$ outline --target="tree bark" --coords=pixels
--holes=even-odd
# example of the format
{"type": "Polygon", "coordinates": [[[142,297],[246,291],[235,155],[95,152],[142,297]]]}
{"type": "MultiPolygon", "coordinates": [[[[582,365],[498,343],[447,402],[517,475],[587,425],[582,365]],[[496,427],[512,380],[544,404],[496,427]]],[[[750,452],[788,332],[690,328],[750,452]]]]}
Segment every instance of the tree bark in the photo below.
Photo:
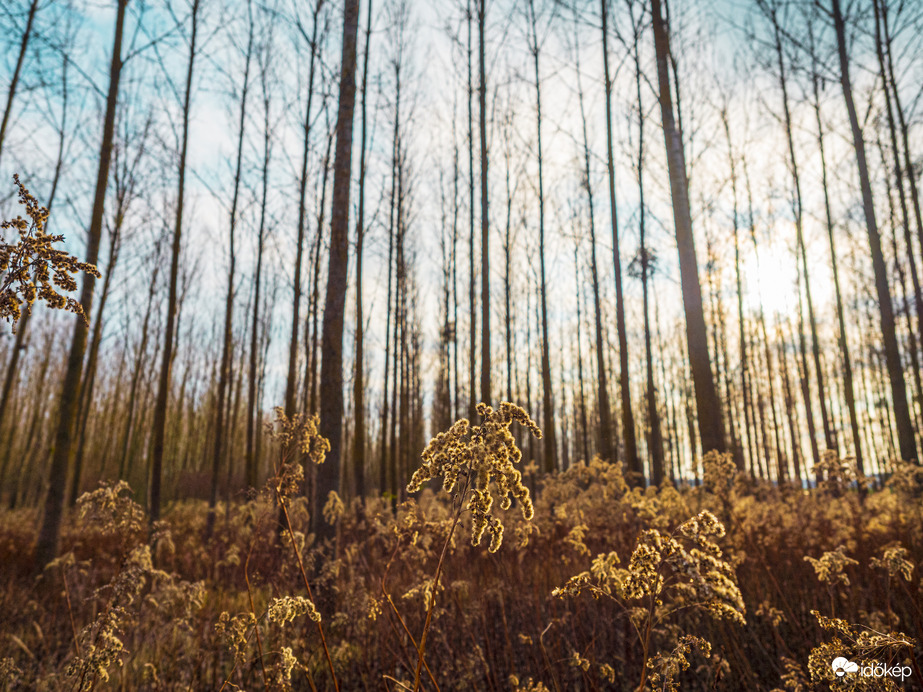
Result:
{"type": "Polygon", "coordinates": [[[659,94],[672,197],[686,327],[687,343],[695,393],[699,432],[704,450],[724,452],[726,448],[725,436],[721,413],[721,404],[717,394],[710,360],[689,203],[688,188],[682,137],[675,124],[668,68],[670,51],[668,30],[663,19],[660,0],[652,0],[653,28],[658,70],[659,94]]]}
{"type": "MultiPolygon", "coordinates": [[[[341,464],[343,399],[342,348],[344,321],[344,311],[348,273],[348,233],[353,124],[356,86],[355,82],[358,26],[359,22],[359,0],[344,0],[344,17],[333,186],[331,220],[331,239],[322,337],[320,385],[321,393],[320,418],[320,433],[330,442],[330,450],[325,463],[318,467],[318,500],[323,503],[330,492],[339,490],[341,464]]],[[[332,538],[334,533],[333,527],[322,520],[321,513],[315,509],[311,516],[319,539],[332,538]]]]}

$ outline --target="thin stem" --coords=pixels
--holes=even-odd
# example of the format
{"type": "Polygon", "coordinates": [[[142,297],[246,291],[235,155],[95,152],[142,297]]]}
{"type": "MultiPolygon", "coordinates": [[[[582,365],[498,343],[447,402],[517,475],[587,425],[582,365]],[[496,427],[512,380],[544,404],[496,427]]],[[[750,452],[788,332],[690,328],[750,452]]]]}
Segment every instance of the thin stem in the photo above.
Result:
{"type": "Polygon", "coordinates": [[[470,467],[466,474],[465,486],[459,495],[459,500],[451,528],[444,544],[437,566],[433,582],[431,597],[418,650],[419,654],[415,673],[414,692],[418,692],[421,681],[421,675],[424,659],[426,640],[434,609],[438,586],[447,550],[460,519],[464,506],[464,501],[470,485],[471,473],[470,467]]]}

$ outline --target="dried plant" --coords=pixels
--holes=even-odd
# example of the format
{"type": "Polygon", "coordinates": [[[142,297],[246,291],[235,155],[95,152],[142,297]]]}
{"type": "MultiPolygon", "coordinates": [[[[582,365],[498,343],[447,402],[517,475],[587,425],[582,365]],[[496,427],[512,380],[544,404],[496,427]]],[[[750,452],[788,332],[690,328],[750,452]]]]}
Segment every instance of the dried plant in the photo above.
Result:
{"type": "Polygon", "coordinates": [[[21,182],[18,175],[13,175],[18,191],[19,203],[25,207],[26,218],[19,216],[11,220],[0,223],[0,229],[5,233],[18,234],[18,239],[0,237],[0,316],[13,324],[14,328],[21,316],[24,303],[26,310],[30,310],[37,299],[45,302],[49,307],[73,312],[87,322],[82,305],[74,298],[63,295],[57,291],[74,292],[77,287],[73,274],[82,271],[98,278],[101,274],[94,265],[78,261],[75,257],[53,246],[64,240],[64,235],[49,235],[44,232],[49,213],[21,182]]]}
{"type": "Polygon", "coordinates": [[[540,439],[543,433],[525,410],[509,402],[502,402],[497,411],[483,402],[478,404],[477,411],[483,418],[481,425],[472,426],[467,419],[460,419],[445,433],[440,433],[432,439],[422,453],[423,464],[416,471],[407,487],[410,494],[419,491],[425,481],[441,477],[443,490],[453,494],[454,511],[450,530],[443,546],[429,592],[429,604],[418,648],[418,658],[413,689],[419,690],[425,655],[425,648],[446,553],[463,512],[470,511],[473,517],[471,545],[478,546],[486,530],[491,534],[490,552],[496,552],[502,543],[503,525],[499,517],[492,514],[495,492],[502,510],[510,509],[514,497],[519,503],[523,518],[528,522],[535,514],[529,490],[522,482],[522,473],[513,466],[521,461],[522,455],[509,429],[515,420],[540,439]]]}
{"type": "MultiPolygon", "coordinates": [[[[596,598],[605,598],[617,604],[627,615],[637,635],[642,648],[642,668],[638,690],[644,689],[652,664],[652,633],[670,614],[683,609],[705,610],[718,619],[724,619],[744,625],[746,608],[732,566],[722,558],[722,551],[714,540],[725,535],[724,527],[711,512],[705,510],[682,524],[671,534],[653,528],[642,531],[626,569],[618,567],[620,561],[616,551],[597,555],[590,570],[571,577],[563,587],[555,588],[551,594],[561,598],[579,596],[584,590],[596,598]]],[[[685,646],[680,639],[673,654],[658,657],[655,668],[662,683],[669,684],[679,669],[688,665],[683,657],[692,643],[707,653],[704,639],[700,644],[689,640],[685,646]]]]}

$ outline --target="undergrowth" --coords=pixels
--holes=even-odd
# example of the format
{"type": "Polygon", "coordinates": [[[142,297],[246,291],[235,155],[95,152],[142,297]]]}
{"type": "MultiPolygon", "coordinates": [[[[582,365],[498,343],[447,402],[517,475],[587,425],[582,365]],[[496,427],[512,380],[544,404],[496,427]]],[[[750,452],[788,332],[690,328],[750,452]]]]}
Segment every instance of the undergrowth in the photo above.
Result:
{"type": "Polygon", "coordinates": [[[345,504],[335,496],[326,499],[326,520],[337,523],[337,546],[318,545],[309,529],[312,511],[300,491],[304,462],[322,462],[325,446],[311,418],[279,419],[274,429],[281,445],[278,467],[263,492],[249,501],[217,506],[210,539],[205,540],[209,512],[205,502],[174,503],[152,529],[126,483],[106,485],[82,497],[62,537],[62,555],[33,580],[29,564],[37,512],[27,509],[4,513],[0,522],[0,564],[4,565],[0,604],[0,686],[13,690],[119,689],[514,690],[732,690],[923,689],[920,667],[923,626],[920,592],[923,555],[923,474],[917,466],[899,466],[883,489],[861,496],[841,473],[812,490],[752,481],[722,455],[706,455],[701,487],[629,488],[618,466],[594,459],[526,486],[509,426],[515,421],[540,434],[525,412],[504,403],[498,410],[481,407],[482,425],[460,423],[431,443],[409,488],[416,496],[398,505],[385,498],[345,504]],[[856,671],[838,677],[833,662],[901,669],[905,679],[863,677],[856,671]]]}

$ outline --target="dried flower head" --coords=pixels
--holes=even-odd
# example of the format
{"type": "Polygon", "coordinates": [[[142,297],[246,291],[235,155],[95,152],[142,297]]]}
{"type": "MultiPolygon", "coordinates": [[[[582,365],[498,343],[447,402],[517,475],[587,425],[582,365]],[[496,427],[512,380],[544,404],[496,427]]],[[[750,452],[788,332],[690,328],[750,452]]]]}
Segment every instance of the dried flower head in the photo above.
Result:
{"type": "Polygon", "coordinates": [[[832,585],[842,584],[847,587],[850,583],[849,579],[843,570],[849,565],[858,565],[857,561],[847,556],[845,552],[845,547],[841,545],[834,551],[826,551],[819,560],[805,555],[804,560],[811,563],[820,582],[832,585]]]}
{"type": "Polygon", "coordinates": [[[325,461],[326,454],[330,449],[330,442],[319,434],[319,420],[317,416],[295,413],[290,417],[285,414],[284,408],[277,406],[274,410],[276,415],[275,420],[266,424],[266,429],[269,435],[279,442],[284,450],[295,451],[301,454],[311,463],[320,464],[325,461]]]}
{"type": "Polygon", "coordinates": [[[320,622],[321,616],[317,610],[314,603],[309,599],[301,596],[294,597],[290,596],[274,599],[269,605],[267,614],[270,621],[283,625],[288,621],[292,621],[297,617],[307,614],[310,619],[315,622],[320,622]]]}
{"type": "Polygon", "coordinates": [[[492,514],[494,499],[491,483],[502,510],[510,509],[514,497],[518,501],[523,517],[528,521],[532,519],[534,511],[529,489],[522,483],[522,472],[514,467],[523,457],[509,429],[514,420],[527,428],[536,438],[541,438],[542,432],[525,410],[509,402],[503,402],[497,411],[483,402],[478,405],[477,411],[483,418],[481,425],[471,426],[467,419],[458,420],[448,431],[433,438],[422,453],[422,465],[416,471],[407,487],[408,492],[417,492],[427,480],[442,477],[444,491],[451,492],[459,485],[459,478],[463,479],[462,499],[469,494],[466,508],[473,514],[472,545],[479,545],[485,532],[491,533],[490,552],[496,552],[502,543],[503,527],[499,519],[492,514]]]}
{"type": "Polygon", "coordinates": [[[82,304],[73,298],[62,295],[57,289],[67,292],[75,291],[78,285],[72,275],[82,271],[97,278],[101,276],[97,268],[92,264],[81,262],[66,252],[52,246],[64,240],[64,235],[49,235],[44,232],[49,213],[47,209],[39,206],[38,201],[21,182],[18,175],[14,175],[15,184],[18,188],[19,203],[25,207],[27,218],[19,217],[0,223],[0,229],[5,237],[9,231],[19,234],[15,243],[6,238],[0,238],[0,274],[4,275],[0,281],[0,317],[12,322],[14,326],[21,316],[22,304],[28,311],[37,299],[45,301],[48,306],[54,309],[62,309],[79,315],[86,323],[87,319],[82,304]]]}
{"type": "Polygon", "coordinates": [[[906,548],[900,545],[884,548],[881,559],[872,557],[870,561],[870,566],[876,569],[881,569],[885,571],[893,578],[901,577],[908,582],[912,582],[912,576],[914,568],[914,564],[908,559],[909,554],[906,548]]]}

